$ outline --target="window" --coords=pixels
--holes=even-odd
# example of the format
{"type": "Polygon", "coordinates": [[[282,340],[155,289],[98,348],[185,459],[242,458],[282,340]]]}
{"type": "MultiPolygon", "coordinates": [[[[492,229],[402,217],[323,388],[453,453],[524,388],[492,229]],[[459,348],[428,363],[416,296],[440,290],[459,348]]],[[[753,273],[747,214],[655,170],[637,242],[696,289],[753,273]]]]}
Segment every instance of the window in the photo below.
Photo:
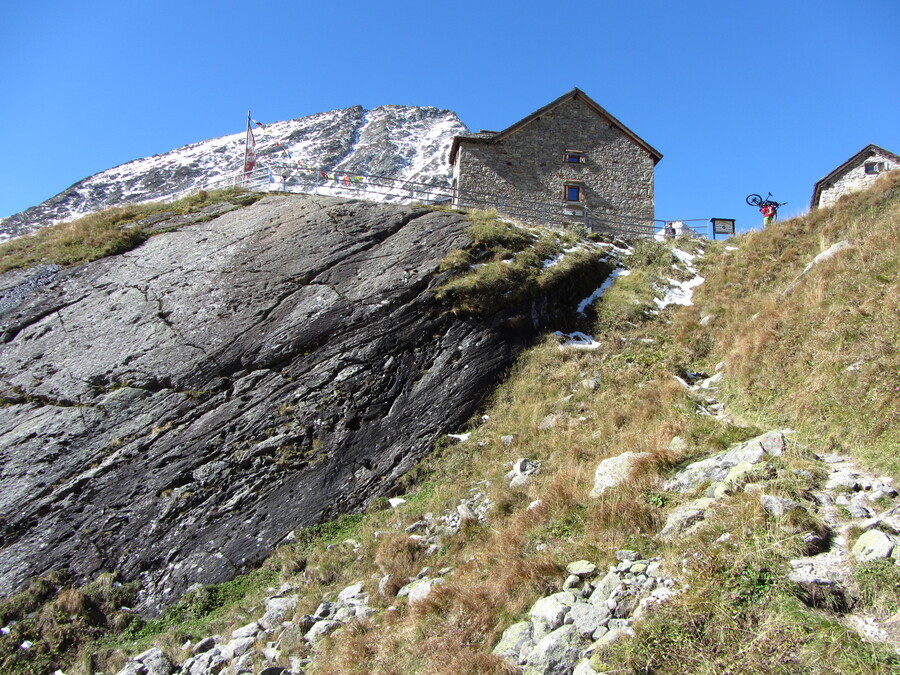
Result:
{"type": "Polygon", "coordinates": [[[567,150],[564,155],[564,161],[568,163],[584,163],[585,159],[584,153],[579,151],[571,150],[567,150]]]}
{"type": "Polygon", "coordinates": [[[885,170],[885,162],[866,162],[864,166],[864,170],[866,175],[877,175],[885,170]]]}
{"type": "Polygon", "coordinates": [[[565,199],[568,202],[578,202],[582,201],[582,189],[580,185],[565,185],[564,189],[565,199]]]}

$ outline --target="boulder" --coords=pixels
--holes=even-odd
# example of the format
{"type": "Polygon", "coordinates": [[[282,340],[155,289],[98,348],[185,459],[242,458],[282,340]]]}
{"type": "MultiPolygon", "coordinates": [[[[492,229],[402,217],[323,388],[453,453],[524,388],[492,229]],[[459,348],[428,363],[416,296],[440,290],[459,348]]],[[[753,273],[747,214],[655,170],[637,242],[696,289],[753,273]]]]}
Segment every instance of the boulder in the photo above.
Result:
{"type": "Polygon", "coordinates": [[[591,497],[599,497],[608,489],[618,486],[629,478],[636,465],[642,460],[651,456],[650,453],[625,452],[615,457],[607,458],[599,464],[595,472],[595,480],[593,488],[590,494],[591,497]]]}
{"type": "Polygon", "coordinates": [[[889,558],[894,548],[894,542],[890,537],[880,530],[873,529],[865,532],[858,538],[852,549],[852,554],[858,562],[868,562],[881,559],[889,558]]]}
{"type": "Polygon", "coordinates": [[[297,606],[298,600],[298,596],[291,596],[287,597],[282,597],[270,598],[266,600],[266,609],[265,613],[259,620],[259,625],[266,630],[270,630],[278,626],[284,621],[292,616],[297,606]]]}
{"type": "Polygon", "coordinates": [[[705,518],[707,509],[715,502],[712,498],[701,498],[677,508],[670,513],[664,526],[658,535],[661,540],[672,539],[685,533],[694,526],[705,518]]]}
{"type": "Polygon", "coordinates": [[[792,511],[800,511],[804,510],[802,505],[793,500],[776,496],[762,494],[759,499],[764,510],[773,517],[777,518],[781,518],[792,511]]]}
{"type": "Polygon", "coordinates": [[[571,673],[580,657],[583,641],[575,627],[571,625],[565,625],[549,633],[536,644],[529,655],[523,671],[524,675],[567,675],[571,673]]]}
{"type": "Polygon", "coordinates": [[[784,448],[784,439],[783,432],[773,431],[734,446],[723,452],[689,465],[664,483],[665,490],[684,493],[691,491],[706,483],[722,482],[735,467],[741,464],[754,465],[758,463],[767,455],[780,455],[784,448]]]}
{"type": "Polygon", "coordinates": [[[529,611],[533,626],[533,636],[536,641],[540,641],[545,635],[561,626],[570,610],[577,600],[571,592],[565,591],[538,599],[529,611]]]}
{"type": "Polygon", "coordinates": [[[514,624],[506,629],[497,644],[492,651],[493,654],[500,656],[518,665],[524,664],[534,644],[532,633],[532,625],[528,620],[514,624]]]}
{"type": "Polygon", "coordinates": [[[566,568],[567,574],[582,578],[586,578],[594,575],[597,569],[596,565],[586,560],[580,560],[568,564],[566,568]]]}
{"type": "Polygon", "coordinates": [[[608,607],[604,604],[585,603],[583,602],[575,604],[569,613],[569,618],[576,629],[582,637],[589,638],[610,619],[611,613],[608,607]]]}
{"type": "MultiPolygon", "coordinates": [[[[262,631],[260,626],[256,621],[232,631],[232,638],[238,638],[255,637],[262,631]]],[[[197,648],[203,643],[198,643],[197,648]]],[[[211,648],[212,644],[206,648],[211,648]]],[[[195,653],[199,653],[199,651],[195,651],[195,653]]]]}
{"type": "Polygon", "coordinates": [[[143,665],[143,671],[144,675],[169,675],[174,672],[174,666],[162,650],[158,648],[152,648],[134,657],[133,661],[137,662],[143,665]]]}
{"type": "Polygon", "coordinates": [[[589,600],[592,603],[598,605],[605,605],[608,600],[613,597],[614,594],[621,585],[621,577],[614,571],[609,571],[596,586],[589,600]]]}
{"type": "Polygon", "coordinates": [[[316,643],[324,637],[343,627],[342,623],[338,621],[328,620],[324,620],[315,623],[305,635],[305,639],[311,643],[316,643]]]}

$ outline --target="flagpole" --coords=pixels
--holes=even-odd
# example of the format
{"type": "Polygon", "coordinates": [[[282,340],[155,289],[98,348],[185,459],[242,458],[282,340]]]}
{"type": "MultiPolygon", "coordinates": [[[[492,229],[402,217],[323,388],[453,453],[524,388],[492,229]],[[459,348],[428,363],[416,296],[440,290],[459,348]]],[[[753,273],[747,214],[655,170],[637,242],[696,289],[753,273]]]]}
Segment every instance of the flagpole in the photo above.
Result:
{"type": "Polygon", "coordinates": [[[242,169],[243,171],[242,184],[246,185],[248,179],[247,172],[247,163],[251,129],[251,111],[248,109],[247,118],[247,126],[245,138],[245,148],[244,159],[242,169]]]}

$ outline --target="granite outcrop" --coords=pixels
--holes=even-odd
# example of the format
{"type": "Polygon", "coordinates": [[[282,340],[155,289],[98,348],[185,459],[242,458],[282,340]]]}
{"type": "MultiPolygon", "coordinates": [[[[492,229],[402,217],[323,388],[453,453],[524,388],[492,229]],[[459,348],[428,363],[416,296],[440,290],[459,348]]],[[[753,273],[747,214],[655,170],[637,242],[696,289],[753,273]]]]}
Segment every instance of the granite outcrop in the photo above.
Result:
{"type": "Polygon", "coordinates": [[[165,229],[131,252],[65,270],[52,267],[0,276],[0,570],[0,594],[13,593],[30,577],[61,568],[82,581],[109,570],[142,582],[141,612],[153,614],[194,584],[224,581],[258,563],[295,529],[362,508],[374,497],[389,496],[396,481],[428,452],[438,437],[464,424],[518,352],[565,304],[546,297],[490,317],[458,317],[434,299],[439,261],[452,250],[469,244],[463,214],[317,196],[272,195],[252,205],[165,229]]]}

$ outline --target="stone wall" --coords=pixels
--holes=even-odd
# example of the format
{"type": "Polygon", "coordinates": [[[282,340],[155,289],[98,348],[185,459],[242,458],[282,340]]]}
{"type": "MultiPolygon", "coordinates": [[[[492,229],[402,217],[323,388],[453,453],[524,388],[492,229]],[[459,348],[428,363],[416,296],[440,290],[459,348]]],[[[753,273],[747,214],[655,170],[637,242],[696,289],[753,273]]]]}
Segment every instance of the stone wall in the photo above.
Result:
{"type": "Polygon", "coordinates": [[[884,172],[900,168],[900,163],[890,156],[878,152],[863,159],[854,167],[828,186],[823,188],[820,194],[817,207],[823,207],[832,205],[843,195],[869,187],[884,172]],[[865,174],[865,164],[871,162],[884,162],[885,169],[874,174],[865,174]]]}
{"type": "Polygon", "coordinates": [[[511,202],[519,200],[537,200],[575,211],[574,219],[585,206],[591,217],[610,217],[635,221],[653,220],[654,214],[654,160],[648,152],[634,143],[625,133],[580,100],[571,99],[562,103],[496,143],[461,142],[455,166],[454,183],[462,196],[460,204],[464,206],[466,195],[493,196],[511,202]],[[582,185],[582,204],[567,204],[563,190],[568,183],[582,185]],[[583,162],[571,163],[564,160],[567,150],[583,153],[583,162]]]}

